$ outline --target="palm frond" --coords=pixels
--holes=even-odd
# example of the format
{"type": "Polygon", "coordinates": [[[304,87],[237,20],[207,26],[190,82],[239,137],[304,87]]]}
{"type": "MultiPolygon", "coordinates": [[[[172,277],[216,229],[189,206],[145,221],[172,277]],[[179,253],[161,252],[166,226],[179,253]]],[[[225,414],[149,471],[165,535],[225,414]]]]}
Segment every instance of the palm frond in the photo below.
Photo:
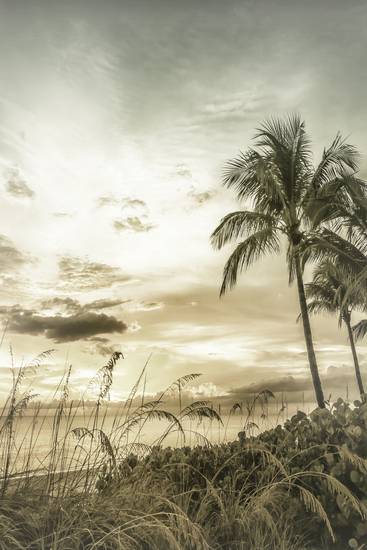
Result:
{"type": "Polygon", "coordinates": [[[355,325],[352,328],[354,336],[357,341],[362,339],[366,336],[367,332],[367,319],[365,319],[360,321],[355,325]]]}
{"type": "Polygon", "coordinates": [[[281,175],[277,173],[277,169],[274,163],[272,156],[268,154],[261,154],[257,151],[250,149],[246,154],[240,153],[239,157],[230,160],[226,164],[223,177],[223,185],[229,188],[233,188],[237,195],[238,201],[252,200],[256,210],[264,213],[279,214],[285,205],[285,198],[280,183],[281,175]]]}
{"type": "Polygon", "coordinates": [[[304,244],[303,255],[304,260],[316,262],[321,261],[326,259],[338,262],[346,268],[357,273],[367,266],[367,257],[352,243],[336,233],[324,227],[322,230],[309,236],[304,244]]]}
{"type": "Polygon", "coordinates": [[[309,313],[314,314],[325,313],[334,314],[337,312],[337,308],[335,306],[325,302],[321,300],[313,300],[309,302],[308,303],[308,309],[309,313]]]}
{"type": "Polygon", "coordinates": [[[214,248],[220,249],[229,242],[245,236],[250,233],[255,232],[270,227],[275,227],[277,223],[275,218],[271,215],[253,211],[239,211],[228,214],[224,217],[211,236],[211,241],[214,248]]]}
{"type": "Polygon", "coordinates": [[[310,141],[305,131],[305,125],[298,114],[290,115],[284,119],[275,118],[271,118],[264,122],[257,132],[255,137],[257,146],[263,148],[270,153],[277,171],[280,176],[281,188],[289,204],[296,202],[300,199],[303,189],[305,180],[311,170],[311,156],[310,141]]]}
{"type": "Polygon", "coordinates": [[[347,169],[353,170],[353,172],[357,170],[360,156],[356,148],[352,145],[347,143],[340,133],[337,134],[330,146],[326,149],[324,149],[321,161],[317,167],[314,173],[311,184],[314,189],[321,187],[332,180],[347,169]]]}
{"type": "Polygon", "coordinates": [[[229,289],[233,288],[237,281],[238,274],[252,265],[255,261],[263,256],[267,253],[279,253],[280,247],[278,236],[276,231],[271,226],[254,233],[236,247],[234,251],[229,258],[225,266],[223,274],[223,280],[220,292],[220,297],[229,289]]]}
{"type": "Polygon", "coordinates": [[[327,224],[330,228],[338,233],[346,234],[348,239],[360,248],[364,248],[365,254],[367,250],[366,242],[367,238],[367,186],[365,182],[354,175],[344,173],[324,184],[321,188],[314,191],[310,187],[310,193],[305,198],[305,212],[313,227],[319,227],[322,223],[327,224]]]}

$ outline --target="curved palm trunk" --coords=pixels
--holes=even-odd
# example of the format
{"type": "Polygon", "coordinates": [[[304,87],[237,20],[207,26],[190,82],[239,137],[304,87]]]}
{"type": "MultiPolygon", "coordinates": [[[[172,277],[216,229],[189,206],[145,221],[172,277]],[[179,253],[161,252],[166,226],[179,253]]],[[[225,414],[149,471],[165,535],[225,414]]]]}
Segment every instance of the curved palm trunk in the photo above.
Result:
{"type": "Polygon", "coordinates": [[[358,358],[356,350],[353,332],[350,321],[350,315],[344,319],[344,321],[347,327],[350,344],[353,357],[354,364],[356,377],[360,395],[361,395],[362,401],[365,401],[366,398],[363,384],[360,370],[358,358]]]}
{"type": "Polygon", "coordinates": [[[319,408],[325,408],[325,402],[315,354],[312,335],[304,287],[301,267],[299,258],[296,258],[296,272],[299,302],[300,306],[304,332],[309,364],[317,402],[319,408]]]}

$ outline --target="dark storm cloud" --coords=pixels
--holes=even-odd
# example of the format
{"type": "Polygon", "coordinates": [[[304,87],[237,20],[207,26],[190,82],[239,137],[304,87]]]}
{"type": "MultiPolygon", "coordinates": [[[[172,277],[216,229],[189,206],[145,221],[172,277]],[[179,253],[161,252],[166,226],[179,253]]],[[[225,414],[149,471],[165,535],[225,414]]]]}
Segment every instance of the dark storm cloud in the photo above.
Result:
{"type": "Polygon", "coordinates": [[[76,289],[83,290],[88,290],[106,288],[116,284],[126,283],[132,279],[123,272],[120,268],[103,263],[93,262],[87,259],[70,256],[64,256],[59,261],[59,277],[62,285],[76,289]]]}
{"type": "Polygon", "coordinates": [[[134,216],[121,220],[115,220],[114,225],[115,229],[119,231],[124,231],[126,230],[134,232],[147,232],[155,227],[153,224],[144,222],[138,216],[134,216]]]}
{"type": "Polygon", "coordinates": [[[21,174],[19,170],[12,170],[8,176],[5,188],[8,194],[9,194],[16,198],[33,198],[35,194],[33,190],[29,186],[24,178],[21,174]]]}
{"type": "Polygon", "coordinates": [[[86,339],[92,336],[110,333],[122,333],[126,331],[127,325],[113,316],[107,315],[103,313],[84,312],[66,315],[67,316],[59,315],[47,316],[41,315],[36,311],[29,309],[24,309],[19,306],[11,307],[0,307],[0,314],[7,318],[8,326],[9,331],[20,334],[37,335],[42,335],[59,343],[69,342],[86,339]]]}
{"type": "Polygon", "coordinates": [[[2,271],[13,271],[17,269],[29,261],[30,259],[18,249],[15,246],[11,240],[6,236],[0,234],[0,259],[1,267],[2,271]]]}

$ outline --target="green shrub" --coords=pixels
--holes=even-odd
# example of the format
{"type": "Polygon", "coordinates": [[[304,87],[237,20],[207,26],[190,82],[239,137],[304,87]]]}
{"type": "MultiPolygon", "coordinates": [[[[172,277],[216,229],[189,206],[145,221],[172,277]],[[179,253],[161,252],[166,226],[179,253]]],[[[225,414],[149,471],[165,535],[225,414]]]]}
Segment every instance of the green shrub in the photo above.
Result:
{"type": "Polygon", "coordinates": [[[227,444],[203,447],[185,447],[176,449],[156,447],[140,459],[135,455],[130,455],[113,472],[106,467],[101,473],[97,485],[99,492],[103,494],[123,483],[135,483],[144,478],[164,489],[170,497],[190,492],[190,501],[186,511],[195,521],[200,518],[203,526],[213,518],[221,518],[216,540],[223,545],[229,532],[235,533],[244,515],[256,522],[257,529],[268,528],[271,532],[268,513],[274,522],[284,513],[283,504],[306,523],[312,519],[313,544],[322,545],[326,548],[345,548],[357,542],[359,548],[367,543],[367,524],[365,519],[367,498],[367,404],[357,401],[351,406],[340,399],[329,409],[316,409],[309,417],[300,411],[282,425],[256,436],[227,444]],[[223,506],[226,511],[230,510],[234,525],[223,522],[223,506]],[[209,517],[203,520],[203,506],[210,509],[209,517]]]}

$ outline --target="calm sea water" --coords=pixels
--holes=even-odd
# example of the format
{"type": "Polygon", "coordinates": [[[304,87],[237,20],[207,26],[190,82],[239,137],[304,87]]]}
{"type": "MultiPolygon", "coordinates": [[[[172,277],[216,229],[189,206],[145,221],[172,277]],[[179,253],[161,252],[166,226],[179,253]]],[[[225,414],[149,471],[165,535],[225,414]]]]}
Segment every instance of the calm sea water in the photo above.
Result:
{"type": "MultiPolygon", "coordinates": [[[[75,410],[62,417],[57,429],[55,423],[55,410],[40,410],[37,414],[28,409],[27,414],[16,420],[11,448],[11,473],[29,470],[45,469],[51,460],[55,460],[57,469],[77,468],[84,464],[89,451],[96,448],[88,434],[82,429],[86,428],[92,431],[96,427],[108,436],[109,440],[118,450],[118,454],[122,457],[129,452],[144,452],[144,445],[153,445],[160,442],[165,446],[202,445],[207,441],[213,444],[218,444],[236,440],[247,419],[250,424],[246,435],[253,435],[276,426],[295,414],[300,407],[296,404],[290,404],[282,411],[270,405],[265,409],[257,408],[248,419],[246,410],[242,414],[238,411],[234,414],[222,413],[222,423],[205,419],[201,421],[187,419],[182,423],[185,433],[184,437],[175,426],[167,433],[170,424],[166,421],[152,420],[145,422],[141,421],[121,439],[122,426],[126,420],[126,416],[118,416],[115,409],[101,411],[98,424],[94,424],[93,417],[87,408],[83,411],[75,410]],[[164,434],[167,434],[162,441],[159,440],[164,434]],[[56,452],[52,455],[51,450],[55,448],[56,452]],[[79,433],[73,430],[80,428],[79,433]]],[[[100,432],[94,430],[95,442],[100,442],[100,432]]],[[[313,408],[309,405],[301,408],[308,412],[313,408]]]]}

